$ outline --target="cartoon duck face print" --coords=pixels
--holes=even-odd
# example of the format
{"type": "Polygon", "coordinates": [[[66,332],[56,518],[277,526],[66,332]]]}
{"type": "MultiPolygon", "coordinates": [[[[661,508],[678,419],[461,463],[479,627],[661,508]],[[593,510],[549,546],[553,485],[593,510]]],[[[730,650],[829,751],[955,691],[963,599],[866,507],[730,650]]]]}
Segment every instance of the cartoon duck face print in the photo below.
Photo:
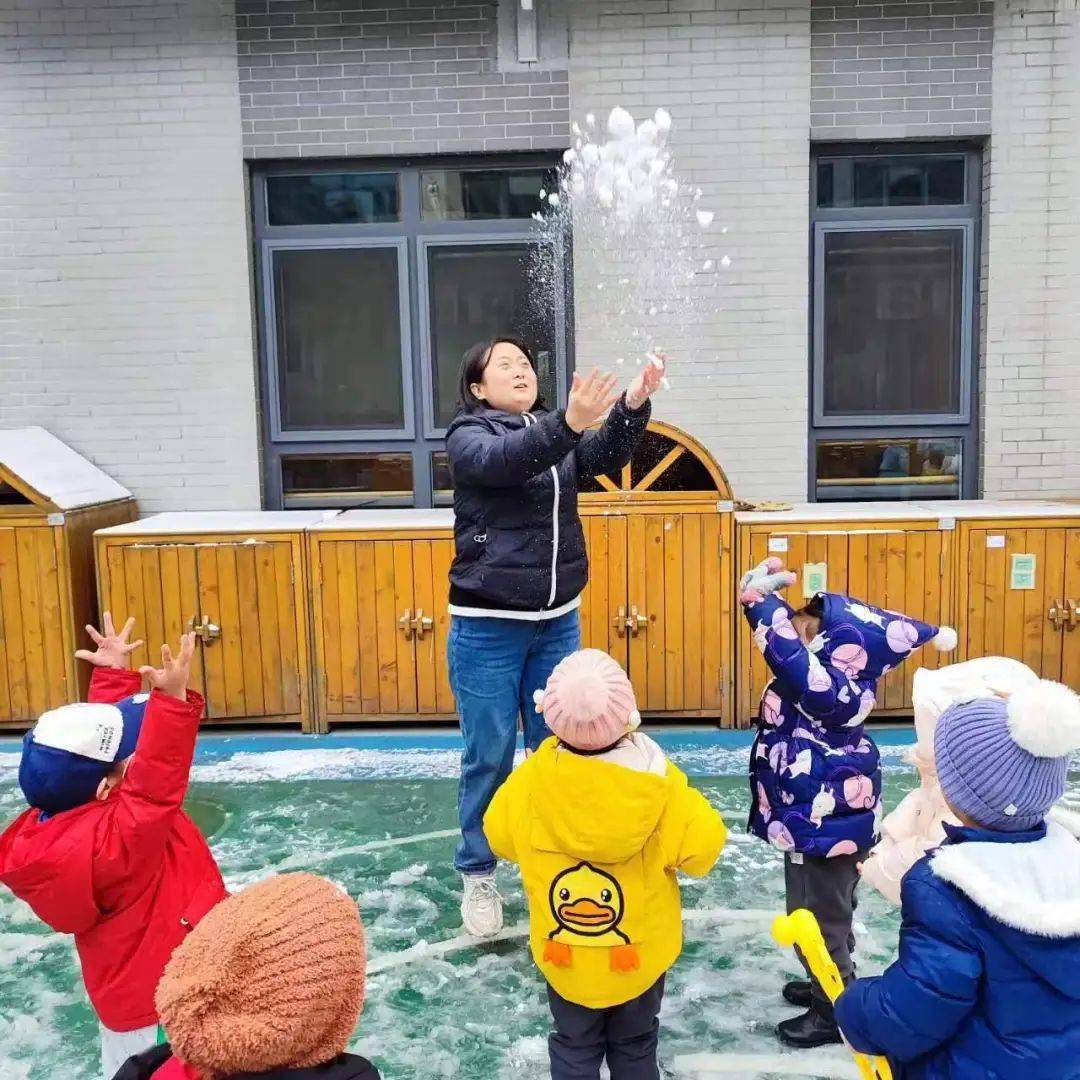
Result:
{"type": "Polygon", "coordinates": [[[570,935],[593,939],[594,944],[626,944],[630,939],[617,928],[624,914],[624,900],[620,885],[613,876],[592,866],[585,861],[555,876],[550,891],[550,907],[558,927],[549,935],[552,940],[570,935]]]}

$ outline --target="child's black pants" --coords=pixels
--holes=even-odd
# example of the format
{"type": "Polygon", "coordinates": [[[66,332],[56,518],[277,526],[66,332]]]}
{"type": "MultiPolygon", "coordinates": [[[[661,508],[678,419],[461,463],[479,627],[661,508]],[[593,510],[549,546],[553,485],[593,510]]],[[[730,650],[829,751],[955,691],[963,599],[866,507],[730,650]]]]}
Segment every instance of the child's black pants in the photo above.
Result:
{"type": "Polygon", "coordinates": [[[602,1063],[606,1057],[612,1080],[660,1080],[657,1060],[658,1020],[666,977],[662,977],[640,996],[620,1005],[601,1009],[588,1008],[567,1001],[548,985],[548,996],[555,1029],[549,1037],[549,1050],[552,1080],[598,1080],[602,1063]]]}
{"type": "MultiPolygon", "coordinates": [[[[799,908],[806,908],[815,915],[829,951],[845,983],[854,979],[853,954],[855,943],[852,927],[854,913],[857,907],[856,890],[859,879],[857,865],[868,857],[866,852],[828,858],[788,852],[785,857],[785,883],[788,914],[799,908]]],[[[813,1007],[822,1015],[832,1019],[832,1009],[827,996],[809,970],[800,952],[796,950],[812,984],[813,1007]]]]}

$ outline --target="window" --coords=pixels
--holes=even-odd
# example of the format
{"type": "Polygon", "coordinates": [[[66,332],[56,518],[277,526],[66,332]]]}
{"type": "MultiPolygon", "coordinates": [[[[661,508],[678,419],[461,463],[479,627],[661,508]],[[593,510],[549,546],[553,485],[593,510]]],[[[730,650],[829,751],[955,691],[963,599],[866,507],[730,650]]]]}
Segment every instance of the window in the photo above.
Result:
{"type": "Polygon", "coordinates": [[[974,493],[974,343],[979,162],[974,152],[919,153],[887,149],[879,153],[820,153],[815,161],[812,209],[813,248],[811,496],[819,500],[923,498],[957,498],[974,493]]]}
{"type": "Polygon", "coordinates": [[[565,391],[567,358],[564,252],[541,242],[532,215],[542,206],[538,193],[555,182],[552,161],[512,159],[457,167],[453,162],[416,166],[269,165],[253,175],[253,205],[258,254],[266,503],[270,507],[444,506],[453,496],[442,440],[457,405],[457,374],[463,351],[477,341],[503,331],[528,341],[537,351],[542,393],[556,403],[565,391]]]}

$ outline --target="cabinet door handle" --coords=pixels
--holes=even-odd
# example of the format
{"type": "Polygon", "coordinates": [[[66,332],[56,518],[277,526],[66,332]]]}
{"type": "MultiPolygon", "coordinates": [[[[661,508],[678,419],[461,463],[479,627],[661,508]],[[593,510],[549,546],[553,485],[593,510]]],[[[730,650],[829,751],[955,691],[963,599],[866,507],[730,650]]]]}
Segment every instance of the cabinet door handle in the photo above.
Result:
{"type": "Polygon", "coordinates": [[[632,605],[630,609],[630,615],[627,621],[627,627],[631,636],[635,637],[642,631],[647,629],[650,621],[648,615],[640,614],[636,605],[632,605]]]}
{"type": "Polygon", "coordinates": [[[417,609],[416,613],[410,624],[418,640],[423,640],[425,633],[431,630],[433,626],[433,618],[429,616],[424,616],[423,609],[417,609]]]}
{"type": "Polygon", "coordinates": [[[625,636],[628,632],[629,628],[629,624],[627,620],[625,606],[619,606],[613,620],[613,626],[616,630],[619,636],[625,636]]]}
{"type": "Polygon", "coordinates": [[[414,632],[414,627],[412,621],[412,609],[406,609],[399,619],[398,622],[399,627],[403,633],[406,640],[410,640],[414,632]]]}
{"type": "Polygon", "coordinates": [[[210,619],[204,617],[201,623],[193,627],[193,631],[200,639],[205,646],[220,638],[221,632],[221,628],[210,619]]]}
{"type": "Polygon", "coordinates": [[[1066,600],[1067,611],[1066,614],[1066,630],[1070,632],[1080,625],[1080,602],[1070,598],[1066,600]]]}
{"type": "Polygon", "coordinates": [[[1048,610],[1048,619],[1057,629],[1061,629],[1065,623],[1068,617],[1061,600],[1053,600],[1048,610]]]}

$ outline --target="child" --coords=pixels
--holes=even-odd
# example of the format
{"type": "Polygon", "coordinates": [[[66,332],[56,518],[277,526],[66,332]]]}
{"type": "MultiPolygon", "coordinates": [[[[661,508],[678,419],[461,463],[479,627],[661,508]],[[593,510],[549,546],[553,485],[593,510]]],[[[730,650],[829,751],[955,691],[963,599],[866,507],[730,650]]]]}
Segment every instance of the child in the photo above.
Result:
{"type": "Polygon", "coordinates": [[[656,743],[636,730],[640,721],[631,684],[621,667],[606,653],[587,648],[567,656],[554,670],[536,705],[554,734],[510,776],[494,797],[483,822],[495,855],[520,864],[530,911],[532,956],[545,977],[555,1029],[549,1039],[552,1080],[598,1078],[605,1056],[613,1080],[652,1080],[659,1076],[657,1058],[658,1019],[666,973],[681,952],[681,911],[676,869],[698,877],[708,872],[720,854],[726,835],[720,815],[665,757],[656,743]]]}
{"type": "Polygon", "coordinates": [[[379,1080],[380,1074],[368,1060],[345,1052],[364,1005],[366,960],[363,930],[358,907],[339,887],[316,875],[296,873],[273,877],[249,886],[217,906],[176,950],[161,979],[156,998],[162,1021],[171,1041],[130,1059],[112,1080],[229,1080],[233,1077],[306,1080],[379,1080]]]}
{"type": "Polygon", "coordinates": [[[986,698],[953,706],[941,717],[934,740],[940,787],[960,827],[946,825],[946,843],[919,861],[903,879],[899,958],[882,976],[853,982],[836,1003],[836,1018],[850,1044],[857,1050],[885,1055],[903,1066],[904,1080],[1076,1080],[1080,1075],[1080,816],[1050,809],[1065,791],[1068,756],[1080,748],[1080,699],[1065,686],[1045,681],[1019,689],[1009,700],[986,698]]]}
{"type": "Polygon", "coordinates": [[[882,838],[861,868],[862,879],[880,892],[893,904],[900,904],[901,878],[929,850],[940,845],[946,838],[944,824],[960,825],[947,808],[938,780],[933,751],[934,732],[941,714],[954,703],[996,696],[1006,699],[1020,687],[1038,682],[1038,676],[1023,663],[1004,657],[984,657],[934,670],[922,668],[915,672],[912,695],[917,742],[909,756],[919,773],[921,786],[908,794],[882,822],[882,838]]]}
{"type": "Polygon", "coordinates": [[[195,635],[183,635],[178,656],[162,645],[162,669],[127,670],[128,656],[140,643],[127,643],[135,620],[130,619],[118,636],[106,612],[103,635],[87,627],[98,649],[76,654],[94,665],[88,703],[68,705],[45,713],[24,740],[18,781],[30,807],[0,836],[0,879],[55,931],[73,934],[87,992],[100,1023],[102,1074],[108,1079],[129,1055],[155,1043],[158,1029],[153,993],[171,953],[197,921],[226,894],[221,875],[202,835],[182,810],[204,700],[187,688],[195,635]],[[145,675],[153,688],[149,694],[139,693],[145,675]]]}
{"type": "MultiPolygon", "coordinates": [[[[956,632],[873,607],[842,594],[820,593],[796,613],[774,592],[794,580],[777,558],[771,558],[743,577],[740,597],[756,643],[774,675],[762,696],[758,733],[751,751],[751,800],[749,830],[785,853],[785,881],[788,911],[806,907],[815,913],[831,955],[846,982],[854,974],[852,923],[859,866],[875,841],[881,812],[879,754],[862,726],[875,704],[875,682],[928,640],[944,650],[956,646],[956,632]]],[[[783,990],[784,999],[809,1011],[779,1024],[776,1033],[785,1044],[805,1048],[841,1041],[827,996],[811,975],[810,982],[790,982],[783,990]]]]}

